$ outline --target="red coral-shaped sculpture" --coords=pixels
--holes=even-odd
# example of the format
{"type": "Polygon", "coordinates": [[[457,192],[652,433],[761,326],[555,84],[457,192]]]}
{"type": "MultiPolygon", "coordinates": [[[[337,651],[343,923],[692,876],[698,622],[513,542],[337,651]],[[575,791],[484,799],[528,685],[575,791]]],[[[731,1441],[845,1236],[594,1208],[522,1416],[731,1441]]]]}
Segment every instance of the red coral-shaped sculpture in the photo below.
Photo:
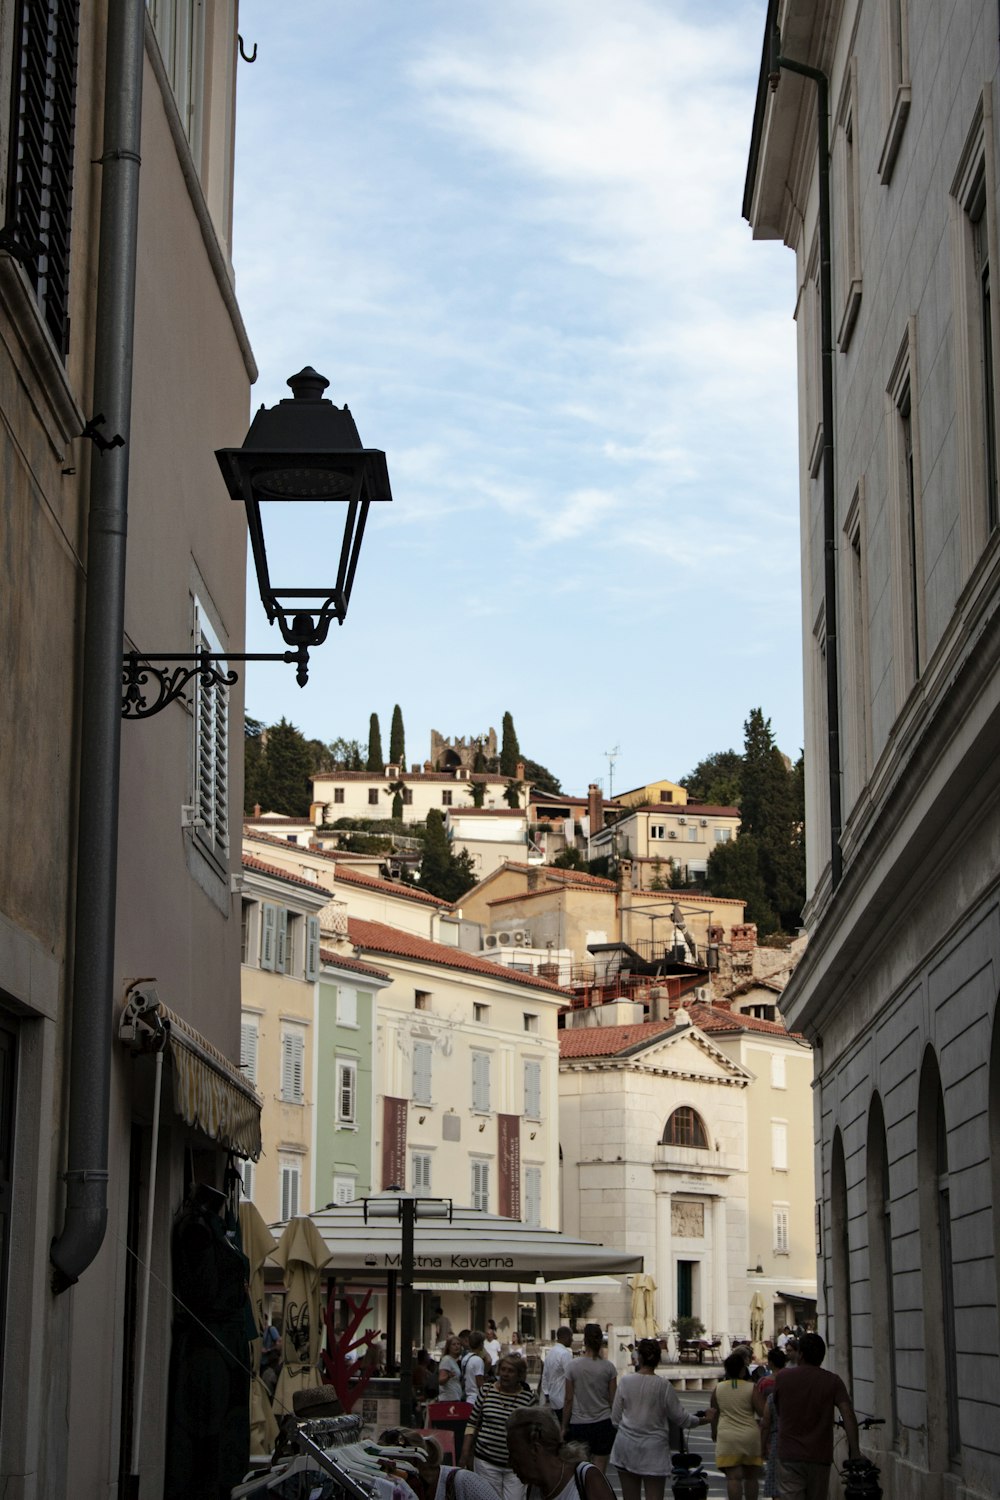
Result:
{"type": "Polygon", "coordinates": [[[359,1334],[360,1325],[371,1310],[373,1290],[368,1288],[363,1298],[357,1299],[346,1295],[342,1298],[346,1315],[343,1329],[339,1332],[336,1326],[337,1296],[332,1288],[324,1314],[327,1344],[321,1354],[324,1383],[333,1385],[344,1412],[350,1412],[379,1368],[378,1352],[379,1330],[364,1330],[359,1334]]]}

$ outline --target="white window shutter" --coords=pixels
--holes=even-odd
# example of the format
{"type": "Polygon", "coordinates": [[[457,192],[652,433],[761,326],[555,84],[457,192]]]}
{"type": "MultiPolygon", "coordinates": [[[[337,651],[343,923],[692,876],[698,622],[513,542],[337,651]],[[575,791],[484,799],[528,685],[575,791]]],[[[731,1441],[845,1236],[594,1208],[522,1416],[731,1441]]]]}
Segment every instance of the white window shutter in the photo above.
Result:
{"type": "Polygon", "coordinates": [[[776,1170],[787,1170],[788,1159],[787,1152],[787,1126],[785,1122],[773,1121],[772,1126],[772,1168],[776,1170]]]}
{"type": "Polygon", "coordinates": [[[525,1224],[530,1227],[540,1227],[541,1215],[541,1169],[537,1167],[528,1167],[525,1171],[525,1224]]]}
{"type": "Polygon", "coordinates": [[[411,1162],[411,1171],[412,1191],[424,1190],[429,1192],[431,1185],[431,1158],[429,1153],[414,1153],[411,1162]]]}
{"type": "Polygon", "coordinates": [[[533,1120],[539,1120],[541,1116],[541,1063],[534,1060],[527,1060],[524,1065],[524,1112],[526,1117],[533,1120]]]}
{"type": "Polygon", "coordinates": [[[341,1061],[338,1065],[338,1073],[337,1086],[338,1090],[337,1109],[338,1124],[356,1124],[356,1069],[355,1064],[341,1061]]]}
{"type": "Polygon", "coordinates": [[[260,967],[265,970],[273,971],[275,967],[277,908],[271,903],[264,902],[261,907],[262,919],[260,967]]]}
{"type": "Polygon", "coordinates": [[[258,1028],[255,1020],[248,1020],[244,1019],[241,1023],[241,1049],[240,1064],[241,1070],[249,1082],[256,1085],[257,1079],[258,1028]]]}
{"type": "Polygon", "coordinates": [[[490,1058],[488,1053],[473,1052],[472,1056],[473,1064],[473,1110],[480,1113],[488,1113],[490,1108],[490,1058]]]}
{"type": "Polygon", "coordinates": [[[305,976],[308,981],[313,981],[317,979],[319,973],[320,933],[320,925],[318,917],[309,916],[306,923],[306,947],[305,976]]]}
{"type": "Polygon", "coordinates": [[[288,966],[288,912],[285,907],[276,908],[276,940],[275,971],[283,974],[287,972],[288,966]]]}
{"type": "Polygon", "coordinates": [[[418,1041],[413,1043],[413,1065],[412,1096],[415,1101],[425,1103],[432,1103],[432,1058],[433,1052],[432,1043],[418,1041]]]}
{"type": "Polygon", "coordinates": [[[304,1038],[296,1032],[285,1032],[282,1036],[282,1064],[281,1097],[286,1102],[301,1103],[303,1099],[304,1085],[304,1038]]]}
{"type": "MultiPolygon", "coordinates": [[[[229,692],[225,686],[214,685],[207,687],[196,676],[194,705],[195,757],[195,785],[193,801],[202,824],[195,830],[198,838],[221,860],[229,855],[229,692]]],[[[206,619],[202,606],[194,600],[194,642],[196,650],[205,649],[218,654],[221,648],[206,619]]]]}

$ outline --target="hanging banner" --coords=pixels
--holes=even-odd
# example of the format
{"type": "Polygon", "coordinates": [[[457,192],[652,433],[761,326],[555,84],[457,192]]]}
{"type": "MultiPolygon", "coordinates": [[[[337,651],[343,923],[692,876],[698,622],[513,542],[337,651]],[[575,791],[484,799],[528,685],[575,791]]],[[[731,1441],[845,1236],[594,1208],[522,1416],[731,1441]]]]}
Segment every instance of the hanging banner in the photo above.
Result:
{"type": "Polygon", "coordinates": [[[406,1144],[408,1100],[385,1096],[383,1116],[382,1157],[382,1190],[394,1187],[406,1189],[406,1144]]]}
{"type": "Polygon", "coordinates": [[[517,1219],[521,1218],[520,1197],[520,1116],[498,1114],[498,1209],[501,1216],[517,1219]]]}

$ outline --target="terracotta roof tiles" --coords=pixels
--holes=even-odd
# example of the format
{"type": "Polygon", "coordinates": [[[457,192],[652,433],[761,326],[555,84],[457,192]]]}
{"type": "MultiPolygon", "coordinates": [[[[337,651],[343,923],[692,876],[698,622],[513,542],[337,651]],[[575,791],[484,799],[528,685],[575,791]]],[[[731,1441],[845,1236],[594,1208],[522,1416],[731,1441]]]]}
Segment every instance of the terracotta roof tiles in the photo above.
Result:
{"type": "Polygon", "coordinates": [[[244,869],[278,878],[321,894],[329,900],[331,894],[329,890],[315,882],[295,874],[277,866],[269,864],[255,856],[244,852],[242,856],[242,864],[244,869]]]}
{"type": "Polygon", "coordinates": [[[320,957],[322,962],[371,977],[390,981],[391,977],[388,972],[366,963],[352,956],[343,954],[335,950],[320,948],[320,957]]]}
{"type": "Polygon", "coordinates": [[[491,978],[501,982],[510,982],[564,996],[569,994],[555,983],[490,961],[473,954],[379,923],[348,917],[349,938],[360,950],[433,963],[491,978]]]}
{"type": "MultiPolygon", "coordinates": [[[[623,1055],[677,1029],[676,1019],[600,1027],[573,1027],[560,1032],[560,1058],[579,1058],[623,1055]]],[[[693,1025],[707,1036],[752,1032],[801,1041],[800,1033],[790,1033],[781,1023],[766,1021],[695,1001],[684,1007],[693,1025]]]]}

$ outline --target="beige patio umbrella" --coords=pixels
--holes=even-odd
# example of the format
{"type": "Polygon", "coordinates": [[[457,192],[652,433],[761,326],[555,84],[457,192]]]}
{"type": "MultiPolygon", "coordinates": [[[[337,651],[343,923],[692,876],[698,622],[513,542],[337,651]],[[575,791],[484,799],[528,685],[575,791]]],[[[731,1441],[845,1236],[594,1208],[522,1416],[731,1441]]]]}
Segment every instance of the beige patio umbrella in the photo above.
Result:
{"type": "Polygon", "coordinates": [[[632,1292],[631,1319],[636,1338],[656,1337],[657,1329],[654,1310],[656,1286],[655,1280],[649,1274],[641,1274],[630,1277],[632,1292]]]}
{"type": "Polygon", "coordinates": [[[766,1357],[766,1352],[763,1341],[764,1335],[765,1303],[759,1291],[755,1291],[751,1297],[750,1306],[750,1336],[754,1357],[759,1362],[763,1362],[766,1357]]]}
{"type": "Polygon", "coordinates": [[[293,1410],[293,1392],[321,1384],[317,1368],[324,1335],[323,1312],[321,1302],[321,1271],[333,1256],[311,1217],[298,1217],[287,1222],[272,1258],[283,1268],[286,1293],[282,1326],[282,1348],[283,1362],[274,1397],[275,1414],[279,1417],[293,1410]]]}
{"type": "Polygon", "coordinates": [[[271,1454],[277,1435],[277,1426],[270,1400],[260,1379],[260,1364],[264,1323],[263,1298],[264,1286],[263,1269],[264,1261],[277,1247],[277,1243],[252,1201],[243,1200],[239,1207],[240,1230],[244,1252],[250,1264],[249,1292],[257,1335],[251,1344],[251,1353],[253,1376],[250,1389],[250,1452],[254,1455],[271,1454]]]}

